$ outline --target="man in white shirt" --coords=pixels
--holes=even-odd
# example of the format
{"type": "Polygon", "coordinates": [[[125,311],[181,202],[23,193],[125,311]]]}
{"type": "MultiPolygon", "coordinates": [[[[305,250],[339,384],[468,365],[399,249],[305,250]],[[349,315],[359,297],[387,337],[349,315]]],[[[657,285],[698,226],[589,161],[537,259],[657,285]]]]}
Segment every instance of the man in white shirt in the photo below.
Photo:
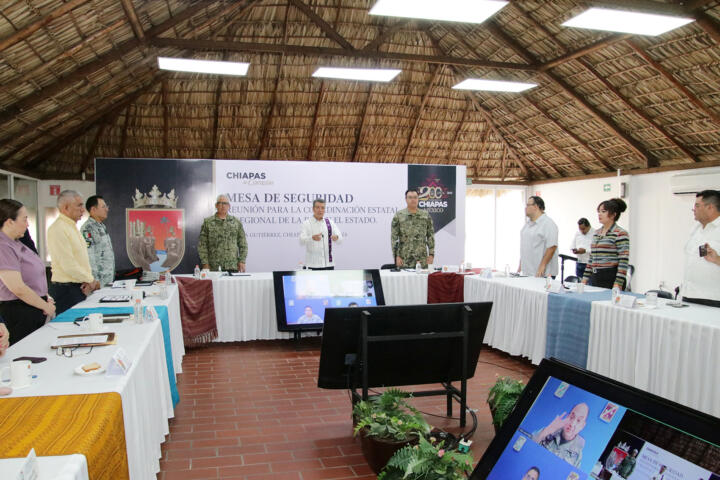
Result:
{"type": "Polygon", "coordinates": [[[322,199],[317,199],[313,201],[313,216],[302,223],[302,229],[300,235],[300,243],[306,247],[305,266],[312,270],[333,270],[334,266],[335,244],[342,242],[342,234],[334,222],[328,218],[324,218],[325,208],[325,201],[322,199]]]}
{"type": "Polygon", "coordinates": [[[554,221],[544,213],[545,207],[543,199],[538,196],[531,196],[526,203],[526,215],[529,220],[521,230],[521,254],[519,271],[527,275],[542,277],[549,275],[554,278],[558,273],[558,255],[557,251],[558,237],[558,228],[554,221]]]}
{"type": "Polygon", "coordinates": [[[572,252],[577,255],[576,270],[576,275],[578,279],[582,280],[585,269],[590,256],[590,252],[594,233],[588,220],[583,217],[578,220],[578,228],[580,230],[576,233],[571,245],[572,252]]]}
{"type": "Polygon", "coordinates": [[[683,286],[682,291],[683,299],[690,302],[720,307],[720,258],[717,253],[720,249],[720,191],[712,190],[706,190],[697,194],[693,210],[695,219],[697,222],[685,247],[685,264],[683,286]]]}

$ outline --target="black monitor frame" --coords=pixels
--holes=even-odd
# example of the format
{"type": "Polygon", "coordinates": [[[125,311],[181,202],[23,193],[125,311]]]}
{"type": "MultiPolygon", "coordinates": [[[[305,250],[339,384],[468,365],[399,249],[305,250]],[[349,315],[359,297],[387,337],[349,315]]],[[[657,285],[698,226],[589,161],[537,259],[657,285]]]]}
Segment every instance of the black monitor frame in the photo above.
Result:
{"type": "Polygon", "coordinates": [[[440,383],[443,389],[412,392],[416,396],[446,395],[448,416],[452,415],[452,398],[460,403],[461,426],[465,426],[467,380],[474,375],[484,335],[492,306],[490,302],[407,305],[359,308],[338,308],[326,310],[325,324],[318,377],[318,388],[348,388],[352,393],[353,402],[367,399],[369,388],[440,383]],[[460,390],[451,384],[460,381],[460,390]],[[359,387],[363,393],[356,393],[359,387]]]}
{"type": "MultiPolygon", "coordinates": [[[[306,275],[310,274],[325,275],[332,275],[341,272],[347,272],[347,270],[324,270],[320,271],[304,270],[297,270],[293,271],[273,271],[274,296],[276,311],[276,316],[277,328],[279,332],[296,332],[296,339],[298,334],[303,331],[322,331],[325,323],[305,324],[288,324],[286,315],[284,289],[283,278],[287,276],[295,276],[299,274],[306,275]]],[[[373,281],[375,294],[375,300],[378,305],[384,305],[385,302],[380,274],[378,269],[365,269],[363,270],[357,269],[367,275],[369,274],[373,281]]]]}
{"type": "Polygon", "coordinates": [[[720,445],[720,419],[597,374],[554,359],[543,359],[531,378],[513,410],[487,449],[469,478],[475,480],[485,480],[490,473],[514,435],[546,383],[549,377],[553,377],[594,394],[654,420],[716,445],[720,445]]]}

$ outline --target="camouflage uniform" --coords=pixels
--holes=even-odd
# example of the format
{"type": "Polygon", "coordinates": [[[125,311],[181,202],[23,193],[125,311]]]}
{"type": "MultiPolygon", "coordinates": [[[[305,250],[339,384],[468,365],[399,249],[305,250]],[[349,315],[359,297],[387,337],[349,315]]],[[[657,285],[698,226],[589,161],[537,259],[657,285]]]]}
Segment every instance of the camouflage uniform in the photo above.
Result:
{"type": "Polygon", "coordinates": [[[209,265],[211,270],[217,270],[219,266],[224,270],[236,271],[239,263],[245,263],[248,247],[245,233],[242,224],[238,218],[228,215],[225,219],[221,219],[214,215],[205,219],[202,225],[198,245],[198,251],[201,263],[209,265]]]}
{"type": "Polygon", "coordinates": [[[105,224],[89,217],[82,227],[81,232],[88,248],[88,254],[92,272],[94,279],[99,281],[101,286],[111,283],[114,279],[115,267],[114,254],[110,237],[105,224]]]}
{"type": "Polygon", "coordinates": [[[394,215],[391,226],[391,245],[394,259],[399,256],[403,260],[403,264],[409,268],[414,268],[417,262],[420,262],[423,268],[427,268],[427,256],[434,255],[434,229],[432,219],[426,211],[418,209],[416,213],[409,213],[407,209],[402,209],[394,215]]]}
{"type": "Polygon", "coordinates": [[[585,443],[584,438],[579,435],[569,441],[564,441],[562,437],[562,428],[544,438],[540,438],[541,429],[533,433],[533,440],[554,454],[579,469],[582,459],[582,453],[585,443]]]}

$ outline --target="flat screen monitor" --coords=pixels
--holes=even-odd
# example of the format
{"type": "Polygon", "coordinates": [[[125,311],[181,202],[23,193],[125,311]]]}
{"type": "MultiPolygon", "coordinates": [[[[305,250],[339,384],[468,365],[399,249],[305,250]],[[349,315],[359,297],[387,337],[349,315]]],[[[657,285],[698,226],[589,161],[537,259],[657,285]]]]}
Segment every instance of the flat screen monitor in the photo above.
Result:
{"type": "MultiPolygon", "coordinates": [[[[368,311],[368,336],[420,334],[463,331],[463,312],[468,311],[469,329],[468,341],[467,378],[473,377],[493,302],[416,305],[381,306],[361,308],[335,308],[326,310],[318,377],[319,388],[342,389],[359,387],[361,382],[359,365],[361,332],[361,316],[363,311],[368,311]]],[[[462,338],[405,339],[401,337],[395,340],[368,344],[368,387],[415,385],[456,381],[461,380],[462,370],[461,354],[462,350],[462,338]]]]}
{"type": "Polygon", "coordinates": [[[305,270],[273,272],[277,325],[279,331],[318,330],[323,328],[325,312],[328,308],[384,305],[384,297],[379,272],[376,268],[369,270],[323,270],[319,271],[305,270]]]}
{"type": "Polygon", "coordinates": [[[470,478],[477,480],[586,480],[720,480],[720,420],[702,413],[603,377],[554,360],[543,360],[528,384],[515,409],[486,451],[470,478]]]}

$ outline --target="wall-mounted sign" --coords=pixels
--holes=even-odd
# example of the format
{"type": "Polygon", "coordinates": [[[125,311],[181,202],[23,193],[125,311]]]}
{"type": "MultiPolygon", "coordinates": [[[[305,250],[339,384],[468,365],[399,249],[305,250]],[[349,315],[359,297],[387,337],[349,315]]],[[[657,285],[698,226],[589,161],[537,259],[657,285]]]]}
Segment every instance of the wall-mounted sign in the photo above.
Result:
{"type": "Polygon", "coordinates": [[[609,183],[607,183],[603,185],[603,191],[606,192],[610,192],[611,190],[611,184],[609,183]]]}
{"type": "Polygon", "coordinates": [[[60,194],[61,190],[61,186],[59,185],[49,185],[49,193],[51,196],[55,196],[60,194]]]}

